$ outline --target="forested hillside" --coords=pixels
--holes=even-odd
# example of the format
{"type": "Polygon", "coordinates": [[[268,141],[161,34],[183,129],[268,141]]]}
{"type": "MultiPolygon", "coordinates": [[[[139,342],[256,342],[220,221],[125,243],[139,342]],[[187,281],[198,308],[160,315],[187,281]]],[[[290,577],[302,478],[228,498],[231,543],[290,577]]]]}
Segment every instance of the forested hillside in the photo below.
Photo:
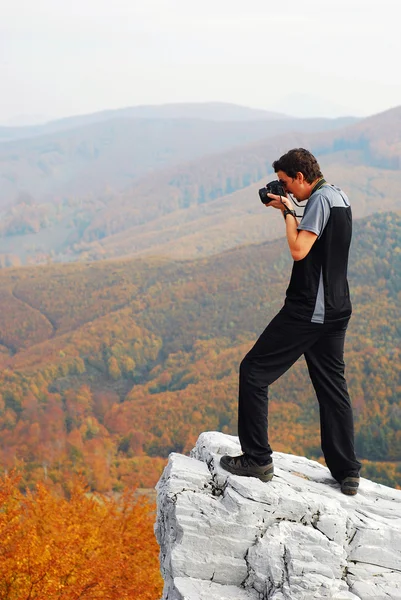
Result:
{"type": "MultiPolygon", "coordinates": [[[[257,245],[248,245],[211,257],[188,262],[149,258],[11,269],[1,271],[0,322],[1,339],[0,462],[7,470],[17,463],[25,465],[24,475],[26,484],[46,478],[63,487],[72,472],[83,472],[94,490],[121,490],[128,483],[150,488],[157,480],[169,451],[189,451],[200,432],[211,428],[236,433],[237,371],[240,359],[282,303],[292,263],[284,240],[257,245]]],[[[366,462],[366,475],[391,484],[401,484],[400,334],[401,252],[401,213],[385,213],[356,222],[350,271],[354,308],[346,351],[347,375],[356,413],[356,436],[358,453],[366,462]]],[[[271,389],[271,436],[274,449],[320,457],[317,404],[302,360],[271,389]]]]}

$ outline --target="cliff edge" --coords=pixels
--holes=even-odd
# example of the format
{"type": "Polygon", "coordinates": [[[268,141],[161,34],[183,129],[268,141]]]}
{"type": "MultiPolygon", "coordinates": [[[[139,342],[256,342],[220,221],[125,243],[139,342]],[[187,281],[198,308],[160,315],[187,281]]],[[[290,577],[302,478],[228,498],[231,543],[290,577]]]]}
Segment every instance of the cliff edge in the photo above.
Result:
{"type": "Polygon", "coordinates": [[[305,458],[274,452],[275,475],[272,482],[264,483],[257,479],[230,475],[219,466],[220,455],[227,453],[233,455],[241,453],[238,438],[215,432],[202,433],[189,457],[173,453],[157,485],[158,507],[155,529],[160,548],[161,569],[164,579],[163,600],[313,600],[322,598],[336,600],[401,600],[401,492],[362,478],[359,494],[353,497],[344,496],[326,467],[305,458]]]}

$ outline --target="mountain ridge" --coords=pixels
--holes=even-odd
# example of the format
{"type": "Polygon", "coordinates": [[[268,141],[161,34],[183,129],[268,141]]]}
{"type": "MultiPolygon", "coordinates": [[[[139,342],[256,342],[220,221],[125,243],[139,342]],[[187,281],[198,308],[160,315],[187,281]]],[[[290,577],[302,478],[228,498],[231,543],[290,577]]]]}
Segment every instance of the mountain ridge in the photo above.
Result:
{"type": "Polygon", "coordinates": [[[49,134],[68,129],[118,118],[144,118],[148,119],[179,118],[192,118],[229,121],[236,120],[271,120],[284,118],[288,119],[293,117],[278,112],[252,108],[232,103],[218,102],[206,102],[202,103],[173,103],[158,105],[139,105],[116,109],[111,109],[51,120],[43,124],[31,126],[0,126],[0,139],[19,139],[49,133],[49,134]]]}

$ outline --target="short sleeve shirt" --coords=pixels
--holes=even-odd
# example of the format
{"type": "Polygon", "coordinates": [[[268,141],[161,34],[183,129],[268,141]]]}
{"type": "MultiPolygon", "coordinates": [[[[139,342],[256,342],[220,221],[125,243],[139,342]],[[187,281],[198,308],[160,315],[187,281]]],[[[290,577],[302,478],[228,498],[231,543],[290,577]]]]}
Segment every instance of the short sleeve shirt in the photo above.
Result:
{"type": "Polygon", "coordinates": [[[310,198],[305,208],[304,214],[297,230],[305,230],[315,233],[320,238],[328,221],[333,207],[349,207],[350,205],[348,198],[344,192],[340,188],[327,184],[317,190],[310,198]]]}
{"type": "Polygon", "coordinates": [[[290,283],[286,293],[285,308],[299,318],[308,320],[315,323],[324,323],[349,318],[351,311],[351,304],[347,278],[348,258],[352,232],[352,217],[350,203],[345,193],[339,188],[333,185],[325,184],[313,193],[309,199],[298,229],[312,232],[316,234],[318,238],[305,258],[294,262],[290,283]]]}

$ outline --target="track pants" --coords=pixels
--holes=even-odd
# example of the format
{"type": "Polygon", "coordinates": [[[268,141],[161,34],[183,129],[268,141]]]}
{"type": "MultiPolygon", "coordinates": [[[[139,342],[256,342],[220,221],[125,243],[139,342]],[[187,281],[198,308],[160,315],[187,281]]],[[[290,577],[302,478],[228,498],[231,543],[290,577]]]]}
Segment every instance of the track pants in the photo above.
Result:
{"type": "Polygon", "coordinates": [[[239,393],[238,430],[242,451],[259,460],[269,459],[272,450],[268,442],[268,387],[290,368],[304,353],[312,383],[316,393],[320,408],[321,446],[326,463],[334,478],[339,481],[349,474],[359,472],[361,465],[355,456],[353,414],[344,374],[344,343],[348,320],[335,323],[319,324],[295,318],[282,309],[270,323],[241,363],[240,370],[239,393]]]}

